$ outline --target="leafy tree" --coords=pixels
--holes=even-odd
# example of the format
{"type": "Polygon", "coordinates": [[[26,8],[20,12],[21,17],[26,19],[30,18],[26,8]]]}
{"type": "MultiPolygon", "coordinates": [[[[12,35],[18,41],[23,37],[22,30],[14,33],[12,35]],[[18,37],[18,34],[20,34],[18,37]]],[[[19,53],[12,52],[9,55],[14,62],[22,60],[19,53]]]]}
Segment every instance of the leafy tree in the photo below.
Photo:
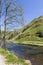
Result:
{"type": "Polygon", "coordinates": [[[20,3],[16,0],[0,0],[1,3],[0,6],[1,4],[0,9],[1,19],[3,16],[3,20],[2,24],[4,21],[4,38],[3,36],[4,42],[4,47],[6,50],[6,34],[7,28],[11,28],[11,29],[18,25],[19,23],[19,25],[22,24],[23,24],[23,9],[21,5],[18,4],[20,3]],[[12,27],[13,24],[14,27],[12,27]]]}

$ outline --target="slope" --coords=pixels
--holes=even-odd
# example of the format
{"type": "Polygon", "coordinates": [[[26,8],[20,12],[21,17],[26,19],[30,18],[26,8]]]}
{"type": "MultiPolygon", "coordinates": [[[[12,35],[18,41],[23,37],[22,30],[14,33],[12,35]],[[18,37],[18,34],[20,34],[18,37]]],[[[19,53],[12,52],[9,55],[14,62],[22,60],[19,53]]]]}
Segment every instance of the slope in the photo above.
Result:
{"type": "Polygon", "coordinates": [[[34,39],[34,41],[38,40],[39,41],[43,41],[43,16],[41,16],[37,18],[33,20],[33,21],[23,28],[22,27],[22,31],[21,34],[16,37],[16,40],[27,41],[31,41],[29,40],[33,41],[34,39]]]}

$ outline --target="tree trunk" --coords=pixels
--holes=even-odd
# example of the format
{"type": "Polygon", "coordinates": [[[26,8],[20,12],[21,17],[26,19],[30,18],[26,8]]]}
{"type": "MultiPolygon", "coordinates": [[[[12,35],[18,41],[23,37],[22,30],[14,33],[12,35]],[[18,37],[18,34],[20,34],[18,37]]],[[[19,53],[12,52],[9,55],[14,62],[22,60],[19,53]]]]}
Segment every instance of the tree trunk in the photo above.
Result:
{"type": "Polygon", "coordinates": [[[6,20],[4,23],[4,48],[6,51],[6,20]]]}

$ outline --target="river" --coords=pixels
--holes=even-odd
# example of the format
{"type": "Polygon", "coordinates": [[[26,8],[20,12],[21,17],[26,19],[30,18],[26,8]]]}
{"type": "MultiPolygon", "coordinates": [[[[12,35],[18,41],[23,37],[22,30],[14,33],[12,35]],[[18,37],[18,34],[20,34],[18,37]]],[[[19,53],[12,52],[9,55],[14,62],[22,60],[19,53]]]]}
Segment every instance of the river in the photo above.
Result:
{"type": "MultiPolygon", "coordinates": [[[[18,44],[10,42],[7,42],[6,45],[7,49],[12,52],[17,56],[19,57],[17,58],[22,58],[26,60],[30,60],[31,64],[34,65],[43,65],[43,47],[37,46],[33,46],[26,44],[18,44]]],[[[4,47],[4,44],[2,44],[2,47],[4,47]]]]}

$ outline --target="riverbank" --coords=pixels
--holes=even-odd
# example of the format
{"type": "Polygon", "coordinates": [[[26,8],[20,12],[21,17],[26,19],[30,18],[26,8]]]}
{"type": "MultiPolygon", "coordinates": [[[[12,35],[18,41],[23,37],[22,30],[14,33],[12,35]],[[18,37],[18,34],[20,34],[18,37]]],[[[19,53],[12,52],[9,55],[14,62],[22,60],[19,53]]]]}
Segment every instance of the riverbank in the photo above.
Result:
{"type": "Polygon", "coordinates": [[[34,46],[34,45],[33,46],[28,44],[22,44],[22,43],[13,43],[13,42],[10,42],[9,41],[6,43],[6,46],[7,46],[7,51],[4,50],[4,49],[1,48],[0,51],[1,54],[3,54],[7,60],[6,61],[7,64],[11,64],[12,65],[12,64],[15,65],[16,64],[16,65],[43,65],[43,46],[36,46],[36,45],[34,46]],[[10,50],[8,51],[8,50],[10,50]],[[10,52],[9,51],[10,51],[10,52]],[[13,54],[14,53],[14,54],[13,54]],[[29,63],[28,63],[29,62],[29,63]]]}
{"type": "Polygon", "coordinates": [[[25,62],[26,60],[19,58],[12,53],[8,51],[3,50],[5,49],[0,48],[0,65],[30,65],[30,64],[25,62]]]}
{"type": "MultiPolygon", "coordinates": [[[[11,50],[12,51],[19,57],[23,57],[23,58],[28,61],[25,62],[28,62],[29,59],[31,63],[31,65],[43,65],[43,46],[37,45],[33,45],[20,43],[13,42],[9,42],[7,45],[10,44],[9,45],[9,46],[11,50]]],[[[42,44],[43,44],[43,43],[42,42],[42,44]]],[[[8,46],[7,46],[7,47],[8,47],[8,46]]]]}
{"type": "Polygon", "coordinates": [[[19,44],[26,44],[34,46],[43,46],[43,41],[23,41],[17,40],[17,41],[13,39],[12,40],[8,40],[8,41],[19,44]]]}

